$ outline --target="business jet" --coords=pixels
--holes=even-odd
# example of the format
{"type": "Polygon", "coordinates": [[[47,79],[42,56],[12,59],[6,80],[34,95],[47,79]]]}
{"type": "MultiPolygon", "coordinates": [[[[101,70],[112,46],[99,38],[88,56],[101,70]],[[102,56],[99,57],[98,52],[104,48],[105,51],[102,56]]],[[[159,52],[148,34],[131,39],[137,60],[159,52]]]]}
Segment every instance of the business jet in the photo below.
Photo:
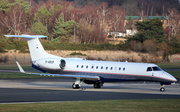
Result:
{"type": "Polygon", "coordinates": [[[104,83],[110,82],[137,81],[146,81],[159,82],[161,86],[160,89],[161,92],[164,92],[165,90],[164,86],[173,84],[178,80],[175,78],[170,74],[162,70],[161,68],[154,64],[146,63],[140,63],[124,62],[102,61],[87,60],[83,58],[66,58],[60,57],[50,54],[47,53],[44,49],[42,45],[39,40],[39,38],[45,38],[48,36],[40,35],[27,35],[24,34],[20,35],[3,35],[7,37],[12,37],[25,38],[27,41],[32,61],[31,60],[32,66],[32,67],[41,71],[45,73],[26,73],[22,68],[18,62],[16,60],[17,66],[18,66],[21,73],[31,74],[35,75],[52,76],[65,77],[74,78],[76,79],[72,86],[73,89],[79,89],[82,83],[83,82],[87,84],[93,84],[95,89],[96,88],[100,88],[102,87],[104,83]]]}

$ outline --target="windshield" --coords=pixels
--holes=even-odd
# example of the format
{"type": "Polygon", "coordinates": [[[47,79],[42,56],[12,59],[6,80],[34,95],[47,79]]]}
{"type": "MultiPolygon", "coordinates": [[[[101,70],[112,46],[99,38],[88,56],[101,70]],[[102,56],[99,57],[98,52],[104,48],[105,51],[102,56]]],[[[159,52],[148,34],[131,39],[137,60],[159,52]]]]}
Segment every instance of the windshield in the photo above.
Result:
{"type": "Polygon", "coordinates": [[[156,66],[151,68],[153,68],[153,71],[161,71],[163,70],[159,67],[156,66]]]}

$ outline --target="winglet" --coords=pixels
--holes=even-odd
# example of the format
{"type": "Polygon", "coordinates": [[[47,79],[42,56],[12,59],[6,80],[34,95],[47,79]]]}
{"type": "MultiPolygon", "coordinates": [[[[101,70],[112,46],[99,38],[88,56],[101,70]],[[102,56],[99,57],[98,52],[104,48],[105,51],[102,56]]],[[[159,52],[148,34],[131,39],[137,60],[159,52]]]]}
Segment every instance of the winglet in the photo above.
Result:
{"type": "Polygon", "coordinates": [[[18,67],[21,73],[25,73],[25,72],[19,63],[16,61],[18,67]]]}

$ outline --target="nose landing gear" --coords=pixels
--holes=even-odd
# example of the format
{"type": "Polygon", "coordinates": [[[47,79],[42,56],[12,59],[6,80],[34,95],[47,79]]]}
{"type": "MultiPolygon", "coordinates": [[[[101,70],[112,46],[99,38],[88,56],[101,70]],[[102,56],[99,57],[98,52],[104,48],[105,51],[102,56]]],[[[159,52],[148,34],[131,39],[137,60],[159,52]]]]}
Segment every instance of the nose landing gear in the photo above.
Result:
{"type": "Polygon", "coordinates": [[[162,92],[166,91],[165,90],[164,86],[166,85],[161,85],[160,91],[162,92]]]}
{"type": "Polygon", "coordinates": [[[79,89],[80,87],[80,85],[78,84],[73,83],[72,88],[75,89],[79,89]]]}
{"type": "Polygon", "coordinates": [[[80,78],[76,78],[76,80],[74,84],[73,82],[72,88],[75,89],[79,89],[82,82],[80,78]]]}

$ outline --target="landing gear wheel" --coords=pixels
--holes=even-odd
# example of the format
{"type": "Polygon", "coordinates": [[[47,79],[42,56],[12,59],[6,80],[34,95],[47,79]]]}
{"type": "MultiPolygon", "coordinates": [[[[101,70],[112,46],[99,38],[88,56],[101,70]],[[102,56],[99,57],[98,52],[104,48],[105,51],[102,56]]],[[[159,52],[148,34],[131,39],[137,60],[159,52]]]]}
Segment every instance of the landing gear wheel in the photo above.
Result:
{"type": "Polygon", "coordinates": [[[94,86],[94,88],[101,88],[101,83],[95,83],[94,86]]]}
{"type": "Polygon", "coordinates": [[[80,87],[80,85],[78,84],[73,83],[72,88],[75,89],[79,89],[80,87]]]}
{"type": "Polygon", "coordinates": [[[162,86],[160,89],[161,92],[164,92],[165,90],[164,86],[163,88],[162,86]]]}

